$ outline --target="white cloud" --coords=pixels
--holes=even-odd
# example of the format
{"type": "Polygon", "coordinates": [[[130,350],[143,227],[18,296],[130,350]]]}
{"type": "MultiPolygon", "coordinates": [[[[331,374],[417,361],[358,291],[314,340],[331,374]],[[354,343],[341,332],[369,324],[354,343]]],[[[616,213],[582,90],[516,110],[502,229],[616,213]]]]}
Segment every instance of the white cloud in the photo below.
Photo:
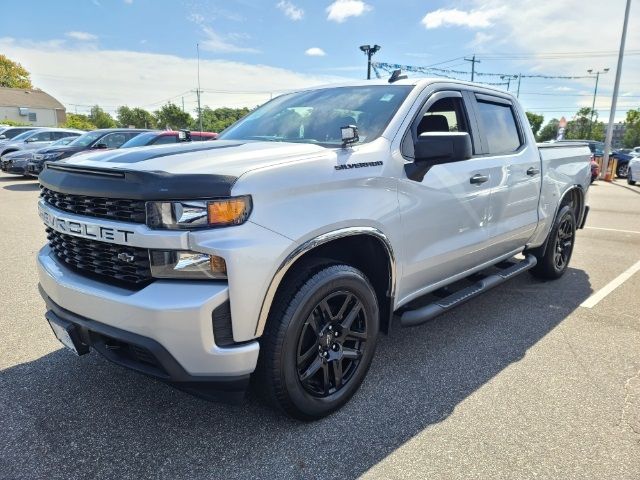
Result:
{"type": "Polygon", "coordinates": [[[282,0],[277,3],[277,8],[281,10],[286,16],[292,20],[296,21],[302,19],[304,15],[304,10],[298,7],[291,2],[287,0],[282,0]]]}
{"type": "Polygon", "coordinates": [[[310,48],[305,51],[305,55],[310,56],[326,56],[326,52],[322,49],[318,47],[313,47],[311,48],[310,48]]]}
{"type": "Polygon", "coordinates": [[[246,41],[249,37],[245,34],[239,33],[233,33],[225,35],[221,35],[208,25],[204,16],[197,13],[193,13],[187,16],[188,20],[196,24],[200,27],[201,31],[206,38],[200,42],[201,49],[217,53],[260,53],[258,49],[251,47],[239,46],[236,42],[246,41]]]}
{"type": "Polygon", "coordinates": [[[94,41],[98,39],[99,38],[95,35],[87,32],[77,31],[72,31],[64,33],[66,36],[72,39],[80,41],[94,41]]]}
{"type": "Polygon", "coordinates": [[[228,39],[215,32],[212,28],[204,26],[203,25],[202,30],[206,38],[200,44],[203,49],[213,52],[220,53],[259,53],[260,51],[252,47],[247,47],[239,46],[228,40],[232,39],[236,39],[243,36],[242,35],[234,34],[230,35],[228,39]]]}
{"type": "Polygon", "coordinates": [[[133,0],[124,0],[124,3],[130,5],[133,3],[133,0]]]}
{"type": "Polygon", "coordinates": [[[326,8],[328,15],[327,19],[333,21],[340,23],[344,22],[347,18],[360,16],[373,9],[371,6],[360,0],[336,0],[326,8]]]}
{"type": "Polygon", "coordinates": [[[422,20],[422,24],[428,29],[432,29],[447,26],[464,26],[472,28],[485,28],[492,25],[491,20],[500,15],[503,10],[502,8],[488,9],[482,9],[466,11],[455,9],[440,9],[427,13],[422,20]]]}
{"type": "MultiPolygon", "coordinates": [[[[90,105],[98,104],[113,113],[118,105],[138,106],[151,110],[156,110],[169,99],[179,105],[184,97],[186,110],[194,111],[196,104],[195,92],[197,64],[195,58],[182,58],[177,56],[122,50],[104,50],[82,44],[73,47],[45,42],[37,42],[0,38],[0,51],[10,58],[23,64],[32,74],[33,83],[55,97],[67,106],[68,111],[87,112],[90,105]]],[[[345,81],[345,77],[305,74],[274,67],[221,60],[203,60],[200,64],[201,87],[204,91],[202,98],[203,103],[214,108],[223,106],[236,107],[253,107],[270,99],[270,92],[276,93],[332,82],[345,81]],[[238,94],[224,93],[230,91],[243,92],[238,94]]]]}

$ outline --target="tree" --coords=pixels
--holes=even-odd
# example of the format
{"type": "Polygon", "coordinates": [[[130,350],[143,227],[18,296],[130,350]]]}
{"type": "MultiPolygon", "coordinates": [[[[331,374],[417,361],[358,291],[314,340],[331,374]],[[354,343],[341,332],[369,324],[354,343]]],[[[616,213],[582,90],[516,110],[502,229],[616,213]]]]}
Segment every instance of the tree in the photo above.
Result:
{"type": "Polygon", "coordinates": [[[157,128],[185,129],[188,128],[192,125],[193,120],[190,114],[181,110],[178,106],[170,102],[169,102],[154,113],[156,120],[157,128]]]}
{"type": "Polygon", "coordinates": [[[128,127],[132,126],[136,128],[154,128],[156,121],[152,114],[148,111],[141,108],[130,108],[126,106],[122,106],[117,109],[117,121],[120,127],[128,127]]]}
{"type": "Polygon", "coordinates": [[[540,129],[544,120],[544,119],[543,115],[536,114],[531,112],[525,112],[533,132],[535,136],[536,135],[540,129]]]}
{"type": "Polygon", "coordinates": [[[92,123],[87,115],[78,114],[70,113],[66,113],[67,120],[63,126],[67,128],[72,128],[82,130],[92,130],[96,129],[96,125],[92,123]]]}
{"type": "Polygon", "coordinates": [[[89,121],[93,124],[98,128],[112,128],[116,127],[116,123],[109,113],[105,112],[102,108],[96,105],[91,108],[89,116],[89,121]]]}
{"type": "Polygon", "coordinates": [[[640,108],[635,110],[629,110],[627,113],[625,122],[626,124],[626,129],[623,140],[624,146],[628,148],[633,148],[640,145],[640,108]]]}
{"type": "MultiPolygon", "coordinates": [[[[202,127],[205,131],[216,132],[220,132],[235,122],[249,113],[251,109],[245,108],[222,108],[212,109],[207,106],[202,109],[202,127]]],[[[200,128],[198,119],[195,119],[193,123],[192,129],[197,130],[200,128]]]]}
{"type": "Polygon", "coordinates": [[[33,88],[30,78],[30,73],[20,64],[11,60],[7,57],[0,54],[0,87],[31,89],[33,88]]]}
{"type": "Polygon", "coordinates": [[[567,123],[565,138],[569,139],[604,140],[605,131],[603,122],[598,122],[598,115],[597,111],[593,110],[589,107],[584,107],[579,109],[574,118],[567,123]],[[593,118],[593,123],[591,126],[591,118],[593,118]]]}
{"type": "Polygon", "coordinates": [[[554,118],[549,121],[539,132],[537,136],[537,141],[542,142],[557,139],[557,134],[559,127],[559,120],[554,118]]]}

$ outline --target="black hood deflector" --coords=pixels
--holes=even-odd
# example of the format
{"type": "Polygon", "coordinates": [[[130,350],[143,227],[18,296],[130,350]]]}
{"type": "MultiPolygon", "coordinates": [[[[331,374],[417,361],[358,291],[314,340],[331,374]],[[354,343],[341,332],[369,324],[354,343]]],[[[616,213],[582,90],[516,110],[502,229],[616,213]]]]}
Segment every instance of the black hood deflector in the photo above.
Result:
{"type": "Polygon", "coordinates": [[[77,165],[47,163],[39,176],[39,180],[42,186],[54,191],[75,195],[140,200],[170,200],[227,197],[231,195],[231,189],[238,177],[232,176],[209,174],[176,174],[163,171],[137,171],[117,169],[102,169],[77,165]]]}

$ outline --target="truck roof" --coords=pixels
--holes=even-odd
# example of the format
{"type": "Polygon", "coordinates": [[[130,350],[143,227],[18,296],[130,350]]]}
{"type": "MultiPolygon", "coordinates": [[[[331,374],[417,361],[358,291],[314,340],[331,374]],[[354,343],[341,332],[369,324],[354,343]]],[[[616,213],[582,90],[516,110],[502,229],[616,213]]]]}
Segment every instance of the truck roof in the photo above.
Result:
{"type": "Polygon", "coordinates": [[[451,83],[456,84],[489,90],[505,95],[512,96],[511,93],[493,86],[481,84],[473,82],[441,77],[418,77],[398,80],[390,84],[387,78],[364,80],[357,80],[345,82],[325,84],[297,89],[292,89],[286,93],[338,87],[352,87],[378,85],[383,86],[396,85],[425,86],[436,83],[451,83]]]}

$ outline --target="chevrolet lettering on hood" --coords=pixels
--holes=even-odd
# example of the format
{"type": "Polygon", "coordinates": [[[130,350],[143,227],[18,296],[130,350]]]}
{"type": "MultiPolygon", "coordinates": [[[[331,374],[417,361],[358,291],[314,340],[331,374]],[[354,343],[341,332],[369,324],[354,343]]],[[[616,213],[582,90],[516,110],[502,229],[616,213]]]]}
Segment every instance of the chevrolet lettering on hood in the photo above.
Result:
{"type": "Polygon", "coordinates": [[[61,217],[56,215],[41,204],[38,204],[38,213],[44,224],[60,233],[113,243],[122,244],[127,244],[131,243],[134,231],[104,226],[95,223],[79,221],[61,217]]]}

